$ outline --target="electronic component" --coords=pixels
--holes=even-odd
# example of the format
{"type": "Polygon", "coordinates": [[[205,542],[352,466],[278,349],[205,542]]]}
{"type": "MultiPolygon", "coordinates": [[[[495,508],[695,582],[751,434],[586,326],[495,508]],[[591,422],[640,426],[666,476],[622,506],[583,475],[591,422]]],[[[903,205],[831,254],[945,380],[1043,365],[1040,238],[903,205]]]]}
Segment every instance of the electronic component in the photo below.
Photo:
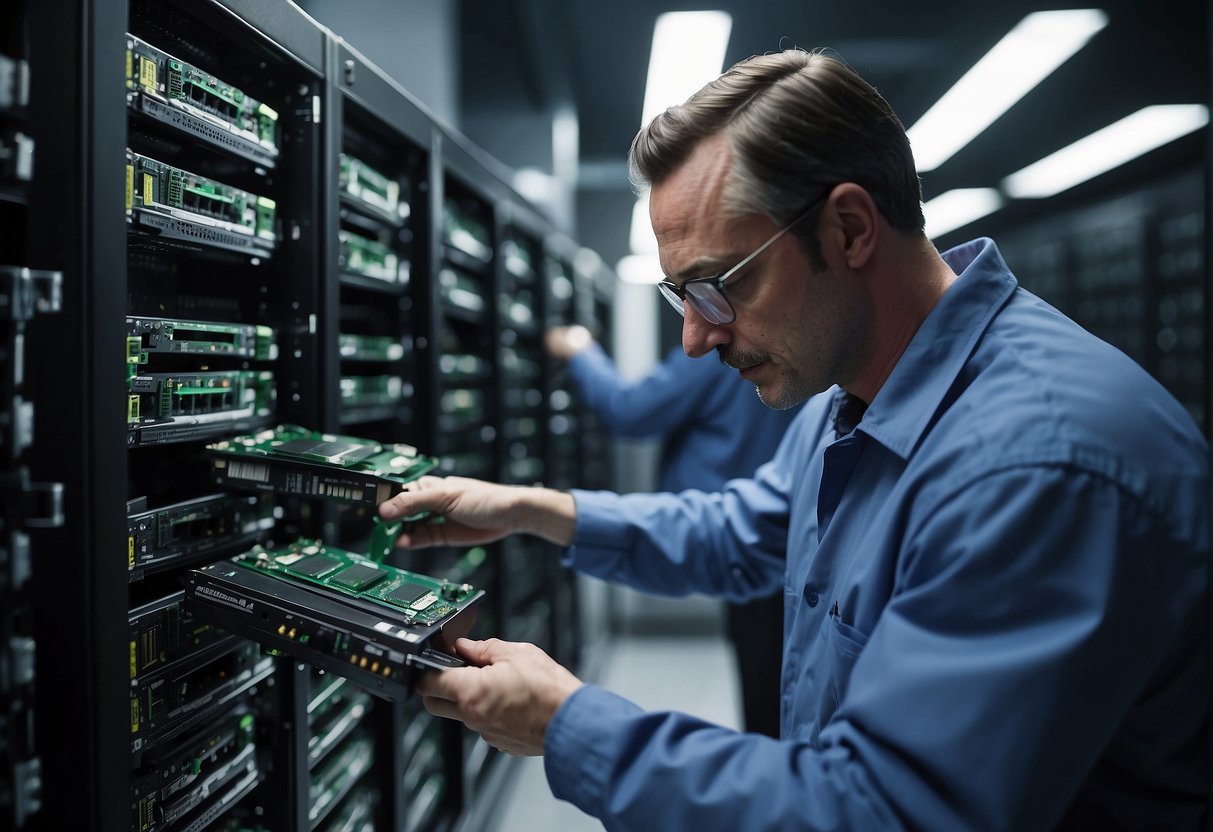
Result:
{"type": "Polygon", "coordinates": [[[277,242],[275,201],[186,171],[128,150],[126,154],[126,211],[128,224],[135,230],[191,247],[208,246],[259,257],[270,257],[277,242]]]}
{"type": "Polygon", "coordinates": [[[236,370],[228,371],[170,373],[143,373],[129,376],[127,414],[129,446],[204,439],[228,433],[257,429],[272,421],[277,393],[272,371],[236,370]]]}
{"type": "MultiPolygon", "coordinates": [[[[373,441],[345,436],[313,432],[294,425],[282,425],[257,434],[241,436],[209,445],[215,476],[221,485],[243,489],[264,490],[293,495],[321,497],[345,502],[376,506],[398,491],[400,487],[435,469],[437,460],[418,453],[417,449],[403,444],[383,445],[373,441]]],[[[429,516],[423,513],[408,519],[415,520],[429,516]]]]}
{"type": "Polygon", "coordinates": [[[140,579],[147,574],[190,564],[200,559],[235,552],[252,545],[275,526],[275,509],[272,499],[263,495],[215,494],[184,501],[149,510],[144,496],[128,503],[128,571],[131,582],[140,579]]]}
{"type": "Polygon", "coordinates": [[[487,305],[485,290],[478,279],[461,271],[450,268],[442,268],[439,273],[439,291],[448,311],[453,311],[472,320],[480,320],[486,311],[487,305]]]}
{"type": "Polygon", "coordinates": [[[444,204],[442,238],[447,248],[448,258],[453,248],[457,256],[464,255],[471,260],[474,268],[481,268],[492,260],[493,252],[487,227],[464,211],[456,200],[448,198],[444,204]]]}
{"type": "Polygon", "coordinates": [[[138,112],[268,167],[273,167],[278,157],[278,113],[270,107],[204,71],[128,34],[126,49],[126,85],[128,106],[138,112]]]}
{"type": "MultiPolygon", "coordinates": [[[[262,656],[256,643],[221,641],[164,667],[161,672],[131,681],[131,747],[135,766],[140,765],[143,749],[172,739],[198,726],[216,714],[228,709],[255,684],[272,674],[274,667],[272,656],[262,656]]],[[[198,620],[206,620],[187,604],[187,610],[198,620]]]]}
{"type": "Polygon", "coordinates": [[[347,361],[397,361],[405,355],[405,345],[399,337],[362,335],[341,333],[338,341],[340,359],[347,361]]]}
{"type": "Polygon", "coordinates": [[[208,649],[212,652],[222,649],[224,645],[234,643],[233,637],[209,623],[195,621],[182,604],[184,593],[180,591],[135,609],[128,614],[130,677],[132,684],[138,684],[140,680],[180,660],[208,649]]]}
{"type": "Polygon", "coordinates": [[[206,802],[217,803],[230,792],[226,791],[230,784],[240,785],[251,776],[255,782],[258,770],[254,740],[256,721],[254,714],[237,712],[220,718],[215,724],[181,741],[144,753],[142,769],[132,775],[132,821],[137,832],[153,832],[168,827],[191,814],[206,802]]]}
{"type": "Polygon", "coordinates": [[[401,225],[408,212],[408,204],[400,201],[400,186],[397,181],[390,179],[355,157],[342,153],[339,162],[339,193],[343,200],[369,214],[397,226],[401,225]]]}
{"type": "Polygon", "coordinates": [[[339,269],[344,273],[381,282],[390,286],[402,285],[408,281],[407,264],[402,264],[398,257],[387,245],[342,228],[338,233],[339,248],[338,259],[339,269]]]}
{"type": "Polygon", "coordinates": [[[31,137],[18,130],[2,130],[0,134],[0,182],[13,183],[31,181],[33,174],[35,144],[31,137]]]}
{"type": "Polygon", "coordinates": [[[29,100],[29,65],[27,61],[14,59],[4,54],[0,54],[0,109],[16,109],[28,106],[29,100]]]}
{"type": "Polygon", "coordinates": [[[308,817],[312,827],[317,826],[325,817],[352,789],[357,782],[371,767],[374,757],[374,740],[364,729],[350,738],[313,773],[310,792],[311,804],[308,817]]]}
{"type": "Polygon", "coordinates": [[[328,825],[320,828],[325,832],[375,832],[375,811],[378,801],[376,792],[365,788],[355,789],[334,814],[328,825]]]}
{"type": "Polygon", "coordinates": [[[150,352],[213,356],[229,356],[264,361],[277,359],[278,350],[275,331],[268,326],[176,320],[151,317],[127,317],[127,365],[146,365],[150,352]]]}
{"type": "Polygon", "coordinates": [[[332,699],[328,707],[313,715],[310,723],[311,733],[308,740],[308,755],[309,767],[313,767],[322,760],[350,734],[360,723],[371,706],[370,694],[349,684],[352,690],[342,689],[347,695],[332,699]]]}
{"type": "Polygon", "coordinates": [[[357,407],[389,406],[401,403],[404,397],[404,385],[400,376],[392,375],[379,375],[375,376],[343,376],[340,380],[340,395],[342,407],[357,407]]]}
{"type": "Polygon", "coordinates": [[[382,698],[403,699],[409,694],[416,667],[455,667],[462,663],[448,656],[455,639],[469,632],[484,592],[465,584],[457,584],[378,564],[368,558],[308,540],[273,551],[258,547],[238,557],[186,573],[186,603],[197,617],[354,681],[382,698]],[[411,585],[428,589],[419,597],[411,585]],[[316,557],[331,561],[320,565],[316,557]]]}

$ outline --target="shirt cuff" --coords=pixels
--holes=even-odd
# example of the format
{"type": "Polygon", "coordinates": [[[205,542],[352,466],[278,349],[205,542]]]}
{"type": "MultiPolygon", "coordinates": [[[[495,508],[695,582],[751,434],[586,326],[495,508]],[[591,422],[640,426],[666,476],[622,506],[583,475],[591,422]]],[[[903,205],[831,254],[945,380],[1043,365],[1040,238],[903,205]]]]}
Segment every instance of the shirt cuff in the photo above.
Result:
{"type": "Polygon", "coordinates": [[[596,686],[586,684],[569,696],[549,721],[545,736],[544,753],[544,767],[550,788],[557,799],[568,801],[591,816],[602,817],[610,777],[615,765],[613,759],[605,754],[603,750],[616,748],[620,723],[642,713],[642,709],[630,701],[596,686]]]}
{"type": "Polygon", "coordinates": [[[620,523],[619,496],[613,492],[574,490],[569,491],[575,502],[575,525],[572,543],[563,553],[562,562],[565,566],[586,574],[598,577],[607,577],[615,574],[621,554],[630,550],[634,543],[627,523],[620,523]]]}

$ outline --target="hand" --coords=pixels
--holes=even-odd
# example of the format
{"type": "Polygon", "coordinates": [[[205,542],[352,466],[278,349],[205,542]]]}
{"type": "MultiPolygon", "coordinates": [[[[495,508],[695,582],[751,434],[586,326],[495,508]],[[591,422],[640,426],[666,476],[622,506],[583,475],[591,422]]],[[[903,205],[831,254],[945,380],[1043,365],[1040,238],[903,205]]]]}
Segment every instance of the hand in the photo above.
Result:
{"type": "Polygon", "coordinates": [[[541,536],[556,544],[568,546],[571,542],[575,525],[575,503],[570,495],[550,489],[499,485],[474,479],[453,477],[424,477],[405,486],[404,490],[379,506],[379,514],[385,521],[427,510],[444,517],[443,523],[419,524],[403,534],[396,541],[397,547],[414,548],[451,545],[460,546],[479,545],[497,540],[513,532],[525,532],[541,536]]]}
{"type": "Polygon", "coordinates": [[[534,645],[489,639],[485,642],[459,638],[455,645],[457,654],[476,666],[424,672],[416,687],[427,710],[436,716],[458,720],[483,737],[491,746],[514,756],[542,756],[547,725],[558,708],[583,683],[534,645]]]}
{"type": "Polygon", "coordinates": [[[579,325],[565,327],[552,327],[545,334],[545,346],[550,355],[562,360],[567,360],[589,348],[594,343],[593,338],[588,329],[579,325]]]}

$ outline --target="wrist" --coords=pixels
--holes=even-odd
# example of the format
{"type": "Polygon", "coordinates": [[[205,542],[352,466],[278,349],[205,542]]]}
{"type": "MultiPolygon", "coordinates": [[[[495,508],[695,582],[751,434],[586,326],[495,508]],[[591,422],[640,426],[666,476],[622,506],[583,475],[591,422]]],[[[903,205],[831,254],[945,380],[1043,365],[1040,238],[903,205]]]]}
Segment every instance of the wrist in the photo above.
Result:
{"type": "Polygon", "coordinates": [[[517,520],[516,528],[520,531],[540,537],[560,546],[569,546],[572,542],[575,525],[576,505],[571,494],[553,489],[538,487],[517,488],[515,512],[517,520]]]}

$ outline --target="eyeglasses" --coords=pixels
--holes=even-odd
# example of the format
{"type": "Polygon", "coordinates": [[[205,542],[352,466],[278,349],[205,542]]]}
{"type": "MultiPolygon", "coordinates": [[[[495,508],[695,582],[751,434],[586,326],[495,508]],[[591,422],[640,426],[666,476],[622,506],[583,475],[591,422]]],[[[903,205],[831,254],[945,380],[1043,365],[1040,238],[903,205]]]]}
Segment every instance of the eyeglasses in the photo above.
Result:
{"type": "Polygon", "coordinates": [[[710,323],[720,325],[731,323],[736,319],[736,312],[725,290],[726,283],[731,277],[761,254],[810,214],[813,210],[833,189],[827,189],[825,193],[813,200],[803,212],[764,243],[756,250],[727,271],[713,276],[688,279],[680,286],[667,279],[659,283],[658,287],[665,298],[681,316],[685,316],[685,305],[688,301],[692,308],[710,323]]]}

